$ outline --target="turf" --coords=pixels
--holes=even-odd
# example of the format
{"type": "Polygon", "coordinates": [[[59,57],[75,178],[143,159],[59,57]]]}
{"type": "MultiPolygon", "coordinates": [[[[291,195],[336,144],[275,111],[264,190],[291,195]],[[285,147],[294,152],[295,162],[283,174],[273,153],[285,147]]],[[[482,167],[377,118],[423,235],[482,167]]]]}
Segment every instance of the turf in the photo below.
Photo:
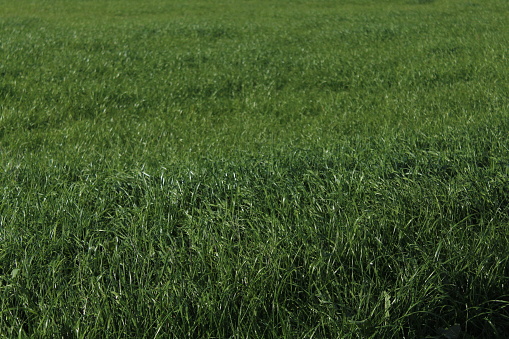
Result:
{"type": "Polygon", "coordinates": [[[123,338],[187,337],[220,338],[276,337],[297,338],[502,338],[509,330],[509,54],[508,3],[504,0],[471,1],[459,0],[303,0],[299,1],[113,0],[0,1],[0,310],[0,334],[6,337],[123,338]]]}

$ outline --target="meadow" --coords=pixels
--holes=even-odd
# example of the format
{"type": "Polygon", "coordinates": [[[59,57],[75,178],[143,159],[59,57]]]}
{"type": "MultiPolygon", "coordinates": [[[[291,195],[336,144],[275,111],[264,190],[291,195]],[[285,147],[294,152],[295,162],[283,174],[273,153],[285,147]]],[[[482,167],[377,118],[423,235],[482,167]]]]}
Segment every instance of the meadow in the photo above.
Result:
{"type": "Polygon", "coordinates": [[[107,0],[0,0],[0,338],[25,338],[498,338],[509,334],[509,28],[509,5],[506,0],[107,0]]]}

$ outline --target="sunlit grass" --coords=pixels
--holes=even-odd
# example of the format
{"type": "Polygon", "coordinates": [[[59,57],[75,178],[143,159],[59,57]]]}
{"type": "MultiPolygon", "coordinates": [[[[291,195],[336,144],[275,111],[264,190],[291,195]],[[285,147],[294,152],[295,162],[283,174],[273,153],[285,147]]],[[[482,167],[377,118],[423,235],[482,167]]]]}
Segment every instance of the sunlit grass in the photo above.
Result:
{"type": "Polygon", "coordinates": [[[0,254],[0,334],[10,337],[220,337],[445,338],[501,337],[508,329],[509,119],[507,4],[503,1],[279,1],[275,3],[263,1],[27,1],[0,1],[0,254]]]}

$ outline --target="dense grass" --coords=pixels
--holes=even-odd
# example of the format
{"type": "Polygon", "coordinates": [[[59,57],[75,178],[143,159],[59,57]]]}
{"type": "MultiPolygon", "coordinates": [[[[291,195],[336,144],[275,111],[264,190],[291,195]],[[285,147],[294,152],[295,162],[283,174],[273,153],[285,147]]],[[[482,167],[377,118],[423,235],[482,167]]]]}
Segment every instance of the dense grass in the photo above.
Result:
{"type": "Polygon", "coordinates": [[[444,338],[503,337],[509,330],[509,87],[507,1],[448,0],[266,1],[95,0],[0,1],[0,281],[0,335],[7,337],[138,337],[221,337],[444,338]]]}

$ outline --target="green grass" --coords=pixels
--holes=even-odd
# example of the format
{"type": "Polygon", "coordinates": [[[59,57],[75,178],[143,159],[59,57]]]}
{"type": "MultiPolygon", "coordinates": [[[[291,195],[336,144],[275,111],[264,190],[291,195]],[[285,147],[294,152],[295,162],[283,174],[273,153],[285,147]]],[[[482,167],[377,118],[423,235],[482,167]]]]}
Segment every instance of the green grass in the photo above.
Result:
{"type": "Polygon", "coordinates": [[[508,3],[504,0],[389,0],[215,1],[199,0],[101,1],[97,0],[0,1],[0,318],[0,337],[137,338],[172,337],[233,338],[486,338],[503,337],[509,330],[509,57],[508,3]]]}

